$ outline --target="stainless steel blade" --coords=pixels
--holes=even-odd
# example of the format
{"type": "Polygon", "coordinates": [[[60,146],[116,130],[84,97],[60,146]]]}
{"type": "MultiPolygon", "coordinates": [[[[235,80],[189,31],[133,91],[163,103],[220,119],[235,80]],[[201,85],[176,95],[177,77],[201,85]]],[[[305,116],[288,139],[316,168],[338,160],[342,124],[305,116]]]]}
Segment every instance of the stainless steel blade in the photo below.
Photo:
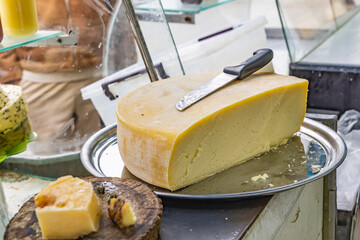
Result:
{"type": "Polygon", "coordinates": [[[176,103],[176,107],[180,112],[198,101],[203,98],[214,92],[218,89],[223,87],[224,86],[237,79],[238,76],[229,74],[223,72],[208,82],[202,85],[198,88],[192,91],[183,97],[181,100],[176,103]]]}

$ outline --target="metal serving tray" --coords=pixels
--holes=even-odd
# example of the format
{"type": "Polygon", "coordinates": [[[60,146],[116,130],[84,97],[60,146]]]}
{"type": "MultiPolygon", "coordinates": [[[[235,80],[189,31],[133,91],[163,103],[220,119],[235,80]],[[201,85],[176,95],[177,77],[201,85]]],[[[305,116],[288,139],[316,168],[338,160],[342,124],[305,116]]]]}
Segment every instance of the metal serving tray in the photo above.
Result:
{"type": "MultiPolygon", "coordinates": [[[[182,189],[172,192],[168,190],[149,185],[159,196],[164,197],[182,199],[231,199],[255,197],[269,195],[294,188],[308,183],[325,176],[337,168],[342,162],[346,155],[346,145],[342,138],[334,131],[328,127],[313,120],[305,118],[301,128],[286,144],[279,146],[271,151],[246,162],[212,176],[202,181],[182,189]]],[[[90,138],[84,145],[80,154],[82,163],[87,170],[95,176],[132,178],[139,180],[128,171],[122,162],[118,149],[116,135],[116,123],[99,131],[90,138]]]]}

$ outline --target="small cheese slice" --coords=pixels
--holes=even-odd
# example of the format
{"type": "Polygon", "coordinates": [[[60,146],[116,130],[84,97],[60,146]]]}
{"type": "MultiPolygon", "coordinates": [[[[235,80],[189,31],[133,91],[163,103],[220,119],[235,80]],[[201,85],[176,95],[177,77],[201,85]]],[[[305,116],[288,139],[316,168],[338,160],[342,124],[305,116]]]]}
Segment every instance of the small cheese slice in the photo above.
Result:
{"type": "Polygon", "coordinates": [[[136,222],[136,216],[129,203],[124,200],[120,198],[111,198],[109,205],[111,205],[110,206],[108,210],[109,216],[114,223],[119,227],[121,228],[126,227],[128,227],[135,224],[136,222]]]}
{"type": "Polygon", "coordinates": [[[299,78],[267,73],[254,74],[243,80],[234,82],[203,99],[187,109],[181,112],[175,108],[175,104],[186,94],[213,78],[220,73],[207,73],[190,75],[156,82],[146,85],[131,92],[125,96],[119,101],[116,111],[118,119],[117,137],[121,156],[128,170],[137,177],[151,184],[172,190],[178,189],[200,181],[214,174],[252,158],[269,150],[273,147],[283,143],[299,130],[304,118],[306,107],[308,81],[299,78]]]}
{"type": "Polygon", "coordinates": [[[256,182],[257,181],[260,179],[265,180],[269,178],[269,175],[265,173],[262,175],[261,174],[259,175],[253,176],[251,179],[251,180],[256,182]]]}
{"type": "Polygon", "coordinates": [[[0,109],[4,107],[8,100],[7,94],[6,93],[3,89],[1,83],[0,85],[0,109]]]}
{"type": "Polygon", "coordinates": [[[98,197],[93,190],[92,184],[78,178],[74,178],[71,176],[64,176],[51,183],[47,186],[35,197],[36,207],[36,213],[44,239],[76,239],[81,236],[85,235],[98,230],[99,228],[99,220],[101,215],[101,211],[98,197]]]}
{"type": "Polygon", "coordinates": [[[13,85],[1,85],[2,88],[6,95],[8,99],[6,103],[0,110],[0,132],[10,129],[22,122],[27,116],[28,111],[28,107],[25,103],[25,99],[23,95],[21,87],[13,85]]]}
{"type": "Polygon", "coordinates": [[[122,208],[121,209],[122,221],[122,225],[125,227],[127,227],[135,224],[136,222],[136,217],[133,210],[132,209],[130,204],[126,202],[125,202],[122,208]]]}

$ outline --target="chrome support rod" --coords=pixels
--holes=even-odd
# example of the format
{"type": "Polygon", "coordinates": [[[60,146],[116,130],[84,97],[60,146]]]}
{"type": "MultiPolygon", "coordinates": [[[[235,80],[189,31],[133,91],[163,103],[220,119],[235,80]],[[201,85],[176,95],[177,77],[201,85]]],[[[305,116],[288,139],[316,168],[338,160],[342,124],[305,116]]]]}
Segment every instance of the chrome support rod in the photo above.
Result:
{"type": "Polygon", "coordinates": [[[134,10],[131,0],[122,0],[125,10],[127,16],[132,29],[133,33],[141,54],[151,82],[157,81],[158,77],[155,69],[149,52],[144,38],[134,10]]]}

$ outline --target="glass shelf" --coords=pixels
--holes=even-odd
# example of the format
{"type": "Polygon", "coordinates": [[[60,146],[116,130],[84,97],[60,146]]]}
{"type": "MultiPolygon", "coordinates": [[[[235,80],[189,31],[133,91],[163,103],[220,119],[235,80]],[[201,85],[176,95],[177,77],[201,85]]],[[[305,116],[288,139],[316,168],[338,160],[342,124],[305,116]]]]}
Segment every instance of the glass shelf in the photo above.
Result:
{"type": "Polygon", "coordinates": [[[24,37],[20,37],[12,38],[4,37],[3,41],[0,44],[0,52],[3,52],[9,50],[26,45],[32,43],[52,38],[60,35],[63,34],[61,31],[39,31],[35,33],[35,34],[24,37]]]}
{"type": "MultiPolygon", "coordinates": [[[[165,12],[168,13],[172,12],[173,13],[185,13],[194,14],[223,4],[235,1],[236,0],[203,0],[201,4],[185,4],[183,3],[179,0],[161,0],[165,12]]],[[[138,10],[144,10],[142,11],[150,10],[154,8],[151,3],[149,3],[146,1],[140,1],[143,3],[134,4],[137,11],[138,10]]]]}

